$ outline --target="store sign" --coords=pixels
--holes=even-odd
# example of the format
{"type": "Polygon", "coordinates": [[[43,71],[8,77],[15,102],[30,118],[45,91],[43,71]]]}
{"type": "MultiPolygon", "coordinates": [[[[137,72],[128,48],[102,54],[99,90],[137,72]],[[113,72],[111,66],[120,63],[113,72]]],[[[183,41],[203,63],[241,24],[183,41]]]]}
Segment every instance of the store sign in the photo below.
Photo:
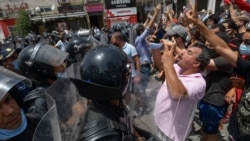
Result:
{"type": "Polygon", "coordinates": [[[106,9],[122,8],[129,7],[136,7],[136,0],[105,0],[106,9]]]}
{"type": "Polygon", "coordinates": [[[85,7],[87,12],[94,12],[103,11],[104,9],[104,7],[102,3],[98,3],[100,4],[86,4],[85,7]]]}
{"type": "Polygon", "coordinates": [[[3,11],[7,11],[9,13],[19,12],[20,10],[24,10],[29,8],[28,3],[24,2],[20,3],[8,3],[3,6],[0,6],[0,10],[3,11]]]}
{"type": "Polygon", "coordinates": [[[127,8],[113,9],[107,9],[107,17],[112,17],[121,16],[132,15],[136,15],[137,14],[137,10],[136,7],[131,7],[133,8],[127,8]]]}
{"type": "Polygon", "coordinates": [[[83,6],[81,5],[67,5],[69,6],[64,6],[58,7],[58,12],[61,13],[70,13],[79,12],[83,12],[84,10],[83,11],[83,6]]]}

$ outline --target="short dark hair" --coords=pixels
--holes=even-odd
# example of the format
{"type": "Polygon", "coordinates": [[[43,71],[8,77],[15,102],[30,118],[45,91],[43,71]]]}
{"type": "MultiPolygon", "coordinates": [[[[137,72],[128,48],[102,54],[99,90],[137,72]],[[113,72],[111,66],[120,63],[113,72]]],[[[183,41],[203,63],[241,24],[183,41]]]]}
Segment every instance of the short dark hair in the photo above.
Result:
{"type": "Polygon", "coordinates": [[[218,15],[219,14],[213,14],[209,16],[208,19],[214,22],[214,24],[218,24],[218,23],[220,19],[218,15]]]}
{"type": "Polygon", "coordinates": [[[216,24],[211,27],[212,29],[219,28],[219,31],[224,32],[226,31],[225,25],[224,27],[222,24],[216,24]]]}
{"type": "Polygon", "coordinates": [[[208,47],[204,44],[200,42],[198,42],[194,43],[191,47],[195,47],[203,49],[202,50],[201,54],[195,59],[197,60],[201,63],[199,67],[201,70],[205,70],[203,69],[209,64],[211,57],[208,50],[208,47]]]}
{"type": "Polygon", "coordinates": [[[138,25],[138,27],[136,29],[136,34],[138,37],[141,33],[141,32],[145,31],[143,30],[145,29],[143,24],[142,24],[138,25]]]}

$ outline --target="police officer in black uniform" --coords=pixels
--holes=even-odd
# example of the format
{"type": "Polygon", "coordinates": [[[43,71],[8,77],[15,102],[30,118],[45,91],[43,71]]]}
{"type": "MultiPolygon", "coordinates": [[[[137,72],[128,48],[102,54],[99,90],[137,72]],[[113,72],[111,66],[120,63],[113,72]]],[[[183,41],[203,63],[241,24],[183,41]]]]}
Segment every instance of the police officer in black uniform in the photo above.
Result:
{"type": "Polygon", "coordinates": [[[19,68],[23,75],[32,80],[36,88],[27,95],[24,98],[25,105],[27,106],[28,110],[28,112],[33,113],[37,113],[42,117],[47,111],[45,98],[44,93],[47,88],[59,77],[61,77],[61,75],[65,69],[66,65],[64,61],[65,61],[68,56],[68,53],[60,50],[44,43],[40,43],[32,45],[29,46],[24,48],[20,53],[18,57],[18,64],[19,68]]]}
{"type": "Polygon", "coordinates": [[[25,113],[23,107],[24,109],[22,102],[19,98],[20,95],[17,85],[21,82],[26,84],[26,86],[31,86],[31,81],[26,78],[15,73],[2,67],[0,67],[0,119],[0,140],[3,141],[32,141],[33,134],[37,125],[39,121],[37,117],[37,115],[30,113],[25,113]]]}
{"type": "Polygon", "coordinates": [[[100,45],[88,51],[80,64],[80,68],[81,80],[74,78],[70,78],[78,90],[79,94],[84,97],[89,99],[89,103],[87,111],[85,117],[84,125],[79,136],[79,141],[133,141],[141,135],[135,133],[134,129],[132,126],[130,119],[127,114],[122,99],[126,91],[129,80],[130,82],[131,65],[127,56],[122,50],[112,45],[100,45]]]}

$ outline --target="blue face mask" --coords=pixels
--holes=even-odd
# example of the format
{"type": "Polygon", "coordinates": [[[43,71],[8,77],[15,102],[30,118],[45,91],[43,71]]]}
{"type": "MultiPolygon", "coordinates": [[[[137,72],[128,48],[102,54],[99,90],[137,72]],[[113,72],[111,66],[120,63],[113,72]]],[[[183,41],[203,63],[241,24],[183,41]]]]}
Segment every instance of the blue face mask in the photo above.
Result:
{"type": "Polygon", "coordinates": [[[17,59],[11,63],[13,64],[15,70],[19,70],[18,62],[17,59]]]}
{"type": "Polygon", "coordinates": [[[66,77],[63,73],[59,72],[57,72],[56,75],[57,78],[66,78],[66,77]]]}
{"type": "Polygon", "coordinates": [[[26,129],[27,125],[27,121],[25,116],[23,110],[21,110],[22,122],[20,126],[16,129],[12,130],[4,129],[0,129],[0,140],[3,141],[8,140],[20,134],[26,129]]]}
{"type": "Polygon", "coordinates": [[[241,44],[239,48],[240,54],[243,55],[250,55],[250,45],[241,44]]]}

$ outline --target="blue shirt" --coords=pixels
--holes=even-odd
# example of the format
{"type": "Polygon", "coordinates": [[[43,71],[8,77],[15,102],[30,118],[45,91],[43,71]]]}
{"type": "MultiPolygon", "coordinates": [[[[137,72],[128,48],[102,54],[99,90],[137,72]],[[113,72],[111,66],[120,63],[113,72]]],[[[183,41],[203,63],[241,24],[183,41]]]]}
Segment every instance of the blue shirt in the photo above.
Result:
{"type": "Polygon", "coordinates": [[[137,53],[136,49],[133,45],[126,42],[123,48],[122,47],[123,50],[127,55],[132,63],[132,77],[135,77],[136,74],[135,69],[135,63],[133,57],[137,55],[137,53]]]}
{"type": "Polygon", "coordinates": [[[140,63],[142,63],[146,62],[151,63],[152,61],[151,62],[151,57],[150,53],[149,46],[146,41],[146,37],[147,37],[150,31],[150,30],[147,26],[144,31],[141,35],[137,36],[135,40],[135,45],[137,52],[139,56],[140,63]]]}

